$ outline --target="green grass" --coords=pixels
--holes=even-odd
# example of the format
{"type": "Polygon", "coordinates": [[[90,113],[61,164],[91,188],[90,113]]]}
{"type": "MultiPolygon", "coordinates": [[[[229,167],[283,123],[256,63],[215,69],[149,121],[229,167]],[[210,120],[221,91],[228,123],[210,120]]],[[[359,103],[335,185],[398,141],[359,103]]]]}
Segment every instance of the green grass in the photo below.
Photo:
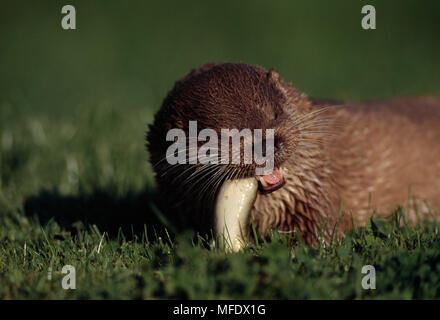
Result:
{"type": "Polygon", "coordinates": [[[23,1],[2,2],[0,16],[0,299],[148,298],[259,298],[424,299],[440,297],[440,239],[438,222],[422,222],[414,228],[407,227],[398,208],[390,221],[375,220],[327,247],[306,247],[295,237],[274,233],[271,242],[251,245],[242,253],[226,254],[201,240],[194,242],[190,234],[169,237],[154,206],[155,184],[144,143],[145,131],[161,101],[176,79],[200,64],[212,61],[241,61],[279,69],[283,77],[308,94],[318,97],[360,100],[396,96],[426,94],[440,95],[439,22],[440,3],[436,1],[369,1],[378,11],[378,30],[366,32],[360,29],[360,4],[355,1],[257,1],[194,2],[170,1],[161,2],[131,1],[129,6],[117,1],[70,1],[78,10],[77,31],[63,31],[59,26],[63,1],[23,1]],[[362,290],[362,266],[367,264],[376,266],[376,290],[362,290]],[[76,290],[63,290],[61,268],[68,263],[76,268],[76,290]],[[52,279],[47,279],[51,267],[52,279]]]}
{"type": "MultiPolygon", "coordinates": [[[[177,299],[379,299],[426,299],[438,298],[440,291],[440,246],[439,225],[432,223],[421,224],[416,228],[409,228],[396,218],[392,223],[373,219],[366,228],[360,228],[328,247],[323,246],[307,247],[298,239],[274,232],[271,241],[257,245],[249,245],[242,253],[226,254],[221,250],[207,247],[203,240],[194,242],[188,234],[180,235],[175,241],[168,238],[154,237],[150,241],[146,232],[135,235],[128,241],[121,232],[115,238],[101,232],[94,226],[84,229],[80,228],[75,236],[62,231],[53,221],[40,228],[39,223],[13,214],[3,221],[5,227],[0,233],[0,282],[0,297],[4,299],[30,298],[37,299],[177,299]],[[76,269],[76,290],[64,290],[61,285],[62,277],[61,270],[64,265],[73,265],[76,269]],[[363,266],[368,264],[376,267],[376,290],[364,290],[361,286],[363,266]],[[52,279],[48,279],[48,270],[52,270],[52,279]]],[[[401,212],[397,211],[393,217],[400,217],[401,212]]]]}

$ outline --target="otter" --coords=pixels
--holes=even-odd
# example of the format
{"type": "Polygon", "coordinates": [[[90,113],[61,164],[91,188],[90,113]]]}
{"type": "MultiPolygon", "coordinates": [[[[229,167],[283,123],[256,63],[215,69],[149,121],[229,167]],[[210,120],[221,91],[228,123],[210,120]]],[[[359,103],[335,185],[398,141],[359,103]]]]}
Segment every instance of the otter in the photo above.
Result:
{"type": "MultiPolygon", "coordinates": [[[[282,79],[277,71],[243,63],[211,63],[195,69],[178,81],[167,95],[147,132],[147,147],[156,176],[160,198],[159,206],[170,220],[185,228],[189,227],[203,233],[209,234],[219,220],[216,211],[223,197],[240,196],[240,187],[227,186],[228,190],[222,193],[222,187],[233,181],[246,181],[251,196],[242,198],[250,205],[240,222],[246,233],[252,225],[260,237],[266,237],[273,228],[285,232],[299,232],[305,243],[312,245],[323,237],[326,242],[336,235],[342,235],[353,226],[362,226],[371,215],[385,216],[400,205],[404,206],[408,219],[413,222],[420,217],[433,217],[440,209],[440,98],[427,96],[364,102],[317,100],[309,98],[282,79]],[[166,150],[173,141],[167,141],[166,134],[171,128],[178,128],[188,132],[189,121],[197,121],[198,131],[208,127],[219,132],[223,128],[274,129],[274,168],[271,174],[256,176],[254,164],[169,164],[166,160],[166,150]]],[[[241,205],[224,210],[244,210],[241,205]]]]}

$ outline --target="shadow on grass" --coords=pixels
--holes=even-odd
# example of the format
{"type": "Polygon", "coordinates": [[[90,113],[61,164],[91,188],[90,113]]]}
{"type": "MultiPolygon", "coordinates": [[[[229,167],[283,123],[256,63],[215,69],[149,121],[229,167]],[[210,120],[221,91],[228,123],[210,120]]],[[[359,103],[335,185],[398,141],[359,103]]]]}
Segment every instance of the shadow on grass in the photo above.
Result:
{"type": "Polygon", "coordinates": [[[154,200],[156,194],[151,190],[146,189],[138,193],[129,193],[121,197],[116,196],[110,192],[106,191],[98,190],[89,195],[69,196],[60,195],[59,193],[47,191],[42,191],[39,195],[28,198],[25,202],[24,207],[25,215],[29,217],[37,216],[42,226],[46,225],[52,218],[61,228],[74,234],[85,227],[86,231],[91,225],[96,225],[100,232],[107,232],[110,237],[116,237],[121,230],[127,239],[132,239],[135,235],[140,238],[146,228],[149,238],[153,238],[164,233],[164,227],[172,229],[168,221],[164,221],[164,218],[156,208],[154,200]]]}

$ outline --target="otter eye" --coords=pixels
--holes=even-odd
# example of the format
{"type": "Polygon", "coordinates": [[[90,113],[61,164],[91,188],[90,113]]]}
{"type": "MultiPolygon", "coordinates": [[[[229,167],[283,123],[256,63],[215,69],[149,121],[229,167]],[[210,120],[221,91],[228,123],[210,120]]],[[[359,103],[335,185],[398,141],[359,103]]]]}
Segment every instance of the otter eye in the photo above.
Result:
{"type": "Polygon", "coordinates": [[[283,106],[277,105],[279,106],[274,106],[272,110],[273,110],[273,119],[276,120],[284,113],[284,111],[282,107],[283,106]]]}

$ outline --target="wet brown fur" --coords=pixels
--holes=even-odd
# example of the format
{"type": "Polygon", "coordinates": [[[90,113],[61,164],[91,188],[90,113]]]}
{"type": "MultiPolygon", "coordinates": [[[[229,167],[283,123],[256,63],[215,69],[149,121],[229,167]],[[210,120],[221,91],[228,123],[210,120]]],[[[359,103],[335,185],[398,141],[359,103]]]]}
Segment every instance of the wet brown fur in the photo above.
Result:
{"type": "Polygon", "coordinates": [[[274,129],[276,142],[281,147],[275,158],[275,164],[285,170],[286,186],[268,195],[258,194],[251,214],[260,236],[265,236],[273,227],[289,233],[297,229],[308,244],[316,242],[318,232],[323,225],[327,226],[325,236],[327,240],[331,237],[336,222],[341,233],[351,226],[351,214],[355,225],[362,225],[371,214],[386,215],[398,205],[405,205],[409,220],[416,220],[416,213],[426,216],[440,211],[440,99],[432,97],[410,98],[361,103],[322,101],[309,99],[280,78],[276,71],[243,64],[225,63],[205,65],[193,71],[178,82],[168,94],[149,131],[147,138],[151,161],[154,166],[162,200],[162,208],[168,216],[180,218],[180,222],[207,233],[212,226],[212,197],[222,180],[253,175],[254,166],[224,167],[218,172],[218,167],[197,176],[194,166],[171,167],[164,159],[166,150],[170,143],[165,141],[166,132],[173,128],[187,129],[189,120],[198,120],[198,129],[209,128],[219,131],[223,128],[274,129]],[[217,175],[210,180],[210,172],[217,175]]]}

